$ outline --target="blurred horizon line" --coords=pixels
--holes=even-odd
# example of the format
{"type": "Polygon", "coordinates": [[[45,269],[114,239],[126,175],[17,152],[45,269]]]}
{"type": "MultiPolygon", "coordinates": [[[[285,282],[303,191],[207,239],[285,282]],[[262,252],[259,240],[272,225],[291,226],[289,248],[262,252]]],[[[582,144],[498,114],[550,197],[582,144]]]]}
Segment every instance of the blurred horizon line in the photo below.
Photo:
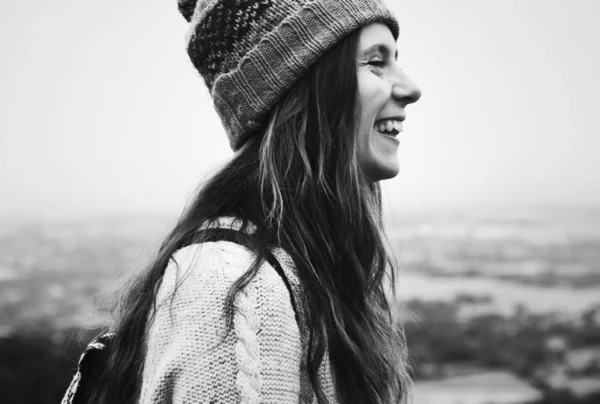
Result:
{"type": "MultiPolygon", "coordinates": [[[[401,214],[431,215],[470,214],[478,215],[502,213],[511,214],[520,213],[519,216],[532,212],[541,213],[561,212],[567,214],[581,214],[600,215],[600,202],[594,203],[503,203],[493,204],[487,203],[449,204],[445,206],[439,205],[398,205],[397,203],[393,205],[384,199],[383,207],[384,218],[401,214]]],[[[94,211],[69,213],[63,212],[41,213],[7,214],[0,212],[0,225],[11,224],[16,225],[39,224],[66,223],[80,221],[109,221],[128,219],[132,220],[147,218],[177,219],[187,206],[180,209],[125,209],[121,211],[94,211]]]]}

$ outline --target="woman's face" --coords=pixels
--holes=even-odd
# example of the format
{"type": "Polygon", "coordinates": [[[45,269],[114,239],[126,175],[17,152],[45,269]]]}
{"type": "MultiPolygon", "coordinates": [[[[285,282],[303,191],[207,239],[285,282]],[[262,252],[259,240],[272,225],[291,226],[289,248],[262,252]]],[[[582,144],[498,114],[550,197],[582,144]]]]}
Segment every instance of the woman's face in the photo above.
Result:
{"type": "Polygon", "coordinates": [[[400,68],[397,64],[397,50],[394,38],[389,28],[382,23],[373,23],[362,28],[357,51],[358,90],[361,114],[358,124],[357,155],[358,163],[363,172],[370,181],[378,181],[394,177],[399,173],[398,149],[400,142],[397,135],[402,132],[403,122],[406,117],[405,107],[409,104],[417,101],[421,94],[419,89],[400,68]]]}

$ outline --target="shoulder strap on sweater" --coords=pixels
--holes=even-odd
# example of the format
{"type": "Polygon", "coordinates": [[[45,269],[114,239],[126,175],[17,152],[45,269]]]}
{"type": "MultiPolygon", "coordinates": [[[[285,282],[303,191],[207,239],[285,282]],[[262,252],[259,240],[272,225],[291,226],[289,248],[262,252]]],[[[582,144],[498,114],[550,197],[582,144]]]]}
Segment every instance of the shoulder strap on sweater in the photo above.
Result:
{"type": "MultiPolygon", "coordinates": [[[[200,231],[208,235],[206,241],[227,241],[239,244],[251,249],[255,249],[257,246],[252,245],[249,239],[252,236],[237,230],[226,228],[208,228],[200,231]]],[[[298,326],[300,327],[298,309],[295,300],[293,290],[291,284],[279,262],[268,248],[259,248],[259,252],[264,258],[276,271],[281,278],[289,293],[292,306],[298,326]]]]}

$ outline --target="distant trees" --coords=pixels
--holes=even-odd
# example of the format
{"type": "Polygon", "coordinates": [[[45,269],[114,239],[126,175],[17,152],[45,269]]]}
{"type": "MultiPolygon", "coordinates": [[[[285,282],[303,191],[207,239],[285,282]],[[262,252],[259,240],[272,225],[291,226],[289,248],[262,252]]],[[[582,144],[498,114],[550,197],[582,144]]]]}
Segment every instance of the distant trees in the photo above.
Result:
{"type": "Polygon", "coordinates": [[[558,335],[565,339],[573,347],[600,343],[600,328],[598,310],[586,311],[580,319],[565,318],[554,314],[541,314],[531,313],[523,306],[516,306],[513,315],[507,316],[494,313],[481,314],[462,320],[459,315],[461,304],[468,303],[472,300],[464,297],[457,302],[430,302],[415,300],[404,303],[402,311],[410,313],[404,324],[414,377],[419,378],[435,377],[443,367],[449,364],[474,363],[483,367],[508,369],[527,379],[531,378],[539,369],[552,361],[552,354],[547,348],[546,342],[551,338],[558,335]]]}
{"type": "Polygon", "coordinates": [[[557,391],[555,392],[547,392],[543,399],[534,402],[524,403],[525,404],[596,404],[600,403],[600,392],[589,395],[585,397],[578,397],[565,391],[557,391]]]}

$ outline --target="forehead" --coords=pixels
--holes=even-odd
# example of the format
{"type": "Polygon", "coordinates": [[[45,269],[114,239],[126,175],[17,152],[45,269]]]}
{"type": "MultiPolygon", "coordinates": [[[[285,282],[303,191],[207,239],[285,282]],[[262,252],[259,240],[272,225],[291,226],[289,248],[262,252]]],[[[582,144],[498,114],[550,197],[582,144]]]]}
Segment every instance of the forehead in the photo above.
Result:
{"type": "Polygon", "coordinates": [[[363,27],[361,30],[359,39],[358,48],[359,53],[367,53],[373,51],[378,51],[383,50],[380,48],[387,48],[393,55],[396,51],[396,42],[390,29],[388,26],[382,23],[373,23],[363,27]]]}

